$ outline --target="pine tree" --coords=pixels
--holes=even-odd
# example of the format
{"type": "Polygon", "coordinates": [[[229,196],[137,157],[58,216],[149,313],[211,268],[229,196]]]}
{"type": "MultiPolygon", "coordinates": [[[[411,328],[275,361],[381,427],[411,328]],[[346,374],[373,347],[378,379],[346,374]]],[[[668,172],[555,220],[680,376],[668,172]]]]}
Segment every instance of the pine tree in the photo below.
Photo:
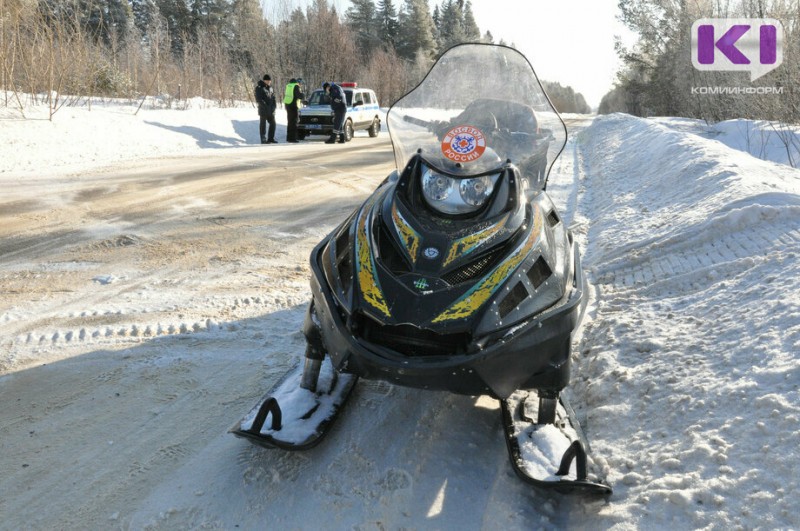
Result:
{"type": "Polygon", "coordinates": [[[356,36],[358,49],[368,53],[377,48],[376,44],[382,40],[378,37],[378,20],[375,5],[372,0],[351,0],[352,7],[345,12],[345,20],[347,25],[356,36]]]}
{"type": "Polygon", "coordinates": [[[417,61],[419,54],[432,58],[436,53],[436,43],[434,38],[435,28],[430,12],[428,0],[405,0],[405,6],[399,17],[400,32],[398,42],[398,52],[401,57],[417,61]]]}
{"type": "Polygon", "coordinates": [[[240,69],[246,71],[251,78],[263,75],[266,68],[265,43],[272,41],[272,29],[263,17],[260,1],[256,0],[233,0],[232,22],[231,27],[235,37],[231,44],[231,54],[240,69]]]}
{"type": "Polygon", "coordinates": [[[184,51],[186,43],[186,38],[191,35],[191,25],[192,21],[189,10],[184,0],[156,0],[160,14],[166,21],[170,42],[170,48],[173,54],[180,56],[184,51]]]}
{"type": "Polygon", "coordinates": [[[440,20],[438,27],[439,43],[439,53],[443,52],[454,45],[465,42],[466,38],[463,26],[463,14],[460,3],[455,0],[446,0],[442,5],[440,20]]]}
{"type": "Polygon", "coordinates": [[[378,4],[376,16],[377,20],[378,34],[382,42],[392,50],[396,48],[399,30],[399,25],[397,16],[397,12],[395,8],[392,0],[380,0],[378,4]]]}
{"type": "Polygon", "coordinates": [[[479,42],[481,38],[480,30],[475,19],[472,9],[472,4],[470,0],[467,1],[463,10],[463,25],[465,36],[468,42],[479,42]]]}
{"type": "Polygon", "coordinates": [[[462,0],[445,0],[442,4],[438,19],[435,18],[438,35],[439,53],[455,45],[467,42],[482,42],[481,35],[473,14],[471,1],[462,0]]]}
{"type": "Polygon", "coordinates": [[[144,39],[147,39],[149,29],[155,20],[159,15],[159,10],[154,0],[129,0],[132,12],[134,24],[144,39]]]}
{"type": "Polygon", "coordinates": [[[226,34],[227,24],[231,6],[224,0],[191,0],[190,5],[190,14],[191,12],[190,25],[192,38],[196,40],[201,31],[219,38],[232,37],[226,34]]]}

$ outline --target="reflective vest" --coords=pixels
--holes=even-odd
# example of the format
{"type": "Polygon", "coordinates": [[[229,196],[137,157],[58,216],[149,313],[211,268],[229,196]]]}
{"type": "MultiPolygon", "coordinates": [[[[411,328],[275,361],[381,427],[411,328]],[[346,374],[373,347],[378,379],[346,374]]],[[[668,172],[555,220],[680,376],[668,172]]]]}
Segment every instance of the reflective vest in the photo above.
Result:
{"type": "Polygon", "coordinates": [[[288,83],[285,90],[284,103],[287,104],[291,104],[294,99],[294,87],[298,85],[298,83],[288,83]]]}

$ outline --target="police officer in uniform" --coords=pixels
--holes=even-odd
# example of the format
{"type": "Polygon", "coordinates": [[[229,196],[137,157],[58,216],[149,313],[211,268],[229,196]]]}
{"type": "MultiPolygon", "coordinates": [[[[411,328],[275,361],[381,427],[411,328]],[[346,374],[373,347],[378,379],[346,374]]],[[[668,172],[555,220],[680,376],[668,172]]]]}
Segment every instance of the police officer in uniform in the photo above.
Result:
{"type": "Polygon", "coordinates": [[[274,91],[271,85],[271,75],[264,75],[262,80],[259,81],[255,89],[255,98],[258,105],[259,119],[259,131],[262,144],[277,143],[274,137],[276,128],[276,123],[274,114],[277,107],[274,91]],[[268,134],[266,125],[267,121],[269,124],[268,134]]]}
{"type": "Polygon", "coordinates": [[[324,142],[330,144],[336,142],[338,137],[339,143],[345,143],[344,130],[344,123],[347,107],[345,94],[342,88],[338,85],[334,83],[329,83],[325,82],[322,87],[329,96],[331,108],[334,113],[333,130],[330,137],[324,142]]]}
{"type": "Polygon", "coordinates": [[[297,128],[299,116],[299,108],[302,104],[302,101],[304,97],[297,79],[292,78],[286,86],[284,98],[284,103],[287,114],[287,142],[294,143],[298,142],[297,128]]]}

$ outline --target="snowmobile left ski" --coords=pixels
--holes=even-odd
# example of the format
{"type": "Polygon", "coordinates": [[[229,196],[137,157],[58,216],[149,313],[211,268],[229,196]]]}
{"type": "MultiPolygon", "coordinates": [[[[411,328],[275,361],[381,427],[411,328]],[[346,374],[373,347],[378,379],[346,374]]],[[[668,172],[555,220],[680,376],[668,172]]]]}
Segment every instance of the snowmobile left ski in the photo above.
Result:
{"type": "Polygon", "coordinates": [[[279,448],[285,450],[307,450],[319,444],[330,430],[356,384],[358,377],[352,374],[339,374],[328,361],[320,363],[318,368],[310,369],[318,371],[317,381],[310,386],[306,380],[304,388],[303,375],[309,371],[304,365],[300,364],[285,374],[272,389],[253,407],[249,413],[229,431],[235,435],[265,448],[279,448]]]}
{"type": "Polygon", "coordinates": [[[608,494],[611,490],[593,468],[588,443],[558,396],[568,386],[572,368],[572,341],[587,302],[578,244],[546,189],[551,167],[566,144],[566,128],[526,58],[511,47],[485,44],[461,44],[446,50],[416,88],[395,102],[386,117],[397,167],[358,208],[315,246],[310,257],[312,297],[303,329],[307,341],[306,362],[246,416],[232,432],[257,444],[294,450],[308,448],[319,442],[342,409],[357,378],[386,381],[391,384],[475,396],[486,395],[501,401],[512,465],[521,477],[535,486],[569,492],[608,494]],[[558,433],[557,451],[546,447],[553,442],[549,435],[558,433]],[[528,401],[543,405],[534,417],[528,401]],[[535,465],[540,452],[549,456],[542,466],[535,465]]]}

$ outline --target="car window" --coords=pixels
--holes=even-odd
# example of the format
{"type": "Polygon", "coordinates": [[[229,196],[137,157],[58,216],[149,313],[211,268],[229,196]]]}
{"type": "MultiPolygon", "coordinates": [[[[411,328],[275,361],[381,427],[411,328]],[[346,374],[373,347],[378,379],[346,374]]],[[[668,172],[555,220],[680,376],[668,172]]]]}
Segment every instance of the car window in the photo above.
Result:
{"type": "Polygon", "coordinates": [[[370,93],[369,92],[365,92],[363,95],[363,100],[365,104],[371,104],[372,102],[372,98],[370,93]]]}
{"type": "Polygon", "coordinates": [[[309,99],[309,105],[330,105],[330,98],[328,94],[323,90],[315,90],[309,99]]]}
{"type": "Polygon", "coordinates": [[[353,98],[353,91],[351,90],[345,90],[345,92],[347,103],[348,106],[352,106],[353,98]]]}

